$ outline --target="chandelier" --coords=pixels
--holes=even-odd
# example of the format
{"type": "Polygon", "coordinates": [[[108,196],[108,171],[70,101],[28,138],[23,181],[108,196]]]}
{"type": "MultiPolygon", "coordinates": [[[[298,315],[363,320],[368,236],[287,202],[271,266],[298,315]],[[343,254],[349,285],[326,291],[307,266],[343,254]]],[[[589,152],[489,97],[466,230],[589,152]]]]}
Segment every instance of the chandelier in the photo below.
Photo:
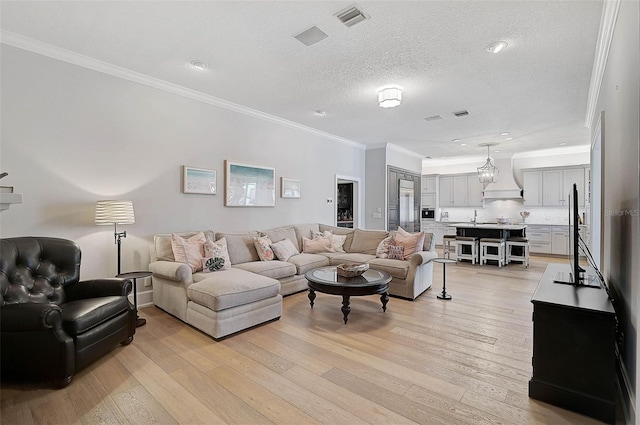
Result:
{"type": "Polygon", "coordinates": [[[492,183],[496,182],[496,179],[499,173],[499,169],[491,162],[489,155],[489,151],[491,144],[486,144],[487,148],[487,161],[482,167],[478,167],[477,169],[479,181],[484,184],[492,183]]]}

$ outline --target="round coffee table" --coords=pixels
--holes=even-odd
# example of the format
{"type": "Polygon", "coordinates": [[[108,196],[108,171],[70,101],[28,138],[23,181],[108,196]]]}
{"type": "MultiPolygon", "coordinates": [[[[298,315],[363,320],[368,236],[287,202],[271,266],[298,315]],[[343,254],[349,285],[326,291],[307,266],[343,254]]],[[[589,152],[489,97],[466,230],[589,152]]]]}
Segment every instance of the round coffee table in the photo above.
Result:
{"type": "Polygon", "coordinates": [[[381,294],[380,299],[382,304],[382,308],[386,313],[386,306],[389,299],[388,292],[389,284],[392,278],[389,273],[373,269],[369,269],[360,276],[348,278],[337,275],[336,266],[330,266],[313,269],[305,273],[305,277],[308,281],[309,291],[308,297],[310,301],[311,308],[313,308],[316,296],[315,291],[328,294],[341,295],[343,299],[341,310],[343,314],[344,323],[346,324],[351,310],[349,301],[351,296],[359,296],[381,294]]]}

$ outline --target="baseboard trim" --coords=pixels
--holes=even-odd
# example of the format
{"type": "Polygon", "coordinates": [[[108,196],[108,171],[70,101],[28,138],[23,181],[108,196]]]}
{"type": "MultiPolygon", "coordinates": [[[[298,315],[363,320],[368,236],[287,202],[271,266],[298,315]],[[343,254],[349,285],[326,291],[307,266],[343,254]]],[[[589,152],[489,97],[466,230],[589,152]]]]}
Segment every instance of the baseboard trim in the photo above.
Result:
{"type": "MultiPolygon", "coordinates": [[[[149,290],[143,291],[137,293],[137,306],[138,308],[147,307],[153,305],[153,291],[154,290],[150,289],[149,290]]],[[[133,303],[133,296],[131,293],[129,296],[129,300],[133,303]]]]}
{"type": "Polygon", "coordinates": [[[636,425],[635,396],[625,365],[622,361],[618,361],[618,394],[621,401],[622,412],[624,416],[624,423],[628,425],[636,425]]]}

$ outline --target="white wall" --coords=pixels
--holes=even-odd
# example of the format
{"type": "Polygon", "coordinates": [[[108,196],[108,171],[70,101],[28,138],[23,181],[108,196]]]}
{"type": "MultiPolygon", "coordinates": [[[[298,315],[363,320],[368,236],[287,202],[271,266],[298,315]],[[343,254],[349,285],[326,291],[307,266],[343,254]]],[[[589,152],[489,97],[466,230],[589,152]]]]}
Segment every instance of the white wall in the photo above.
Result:
{"type": "Polygon", "coordinates": [[[385,229],[387,221],[387,193],[386,148],[381,148],[377,149],[367,149],[366,154],[366,205],[365,228],[370,229],[385,229]],[[378,212],[378,208],[381,209],[380,218],[374,218],[373,214],[378,212]]]}
{"type": "Polygon", "coordinates": [[[625,335],[625,341],[621,359],[635,399],[629,402],[636,405],[636,417],[640,402],[637,385],[640,375],[637,365],[637,355],[640,345],[638,337],[639,315],[638,308],[640,293],[640,187],[640,129],[639,125],[640,113],[640,11],[638,1],[621,1],[604,75],[598,98],[595,116],[591,126],[593,132],[601,111],[604,111],[602,153],[604,163],[602,167],[603,184],[604,220],[602,230],[603,256],[602,273],[614,293],[616,312],[625,335]]]}
{"type": "Polygon", "coordinates": [[[1,184],[14,186],[16,191],[23,194],[23,203],[1,213],[0,232],[2,237],[32,235],[53,236],[71,239],[79,243],[83,252],[81,278],[112,276],[116,271],[116,248],[111,227],[94,225],[95,201],[102,199],[126,199],[134,202],[136,224],[118,227],[129,234],[123,241],[123,271],[148,269],[148,247],[156,233],[211,228],[217,231],[259,229],[303,222],[333,223],[333,206],[325,201],[335,194],[335,173],[364,178],[365,151],[315,134],[235,112],[2,44],[1,81],[1,134],[0,169],[9,173],[1,184]],[[278,193],[275,208],[224,208],[224,159],[276,168],[278,193]],[[218,173],[217,196],[181,194],[181,165],[215,169],[218,173]],[[280,176],[301,179],[302,199],[281,199],[279,195],[280,176]]]}

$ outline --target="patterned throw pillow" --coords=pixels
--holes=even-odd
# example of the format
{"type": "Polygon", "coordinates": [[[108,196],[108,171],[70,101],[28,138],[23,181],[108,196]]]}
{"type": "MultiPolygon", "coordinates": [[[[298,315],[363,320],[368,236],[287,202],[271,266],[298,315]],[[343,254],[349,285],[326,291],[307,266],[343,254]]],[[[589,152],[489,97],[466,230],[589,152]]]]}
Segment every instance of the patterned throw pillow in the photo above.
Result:
{"type": "Polygon", "coordinates": [[[188,264],[194,273],[203,269],[201,261],[204,256],[204,243],[207,241],[202,231],[186,239],[176,234],[171,234],[171,241],[172,249],[175,261],[188,264]]]}
{"type": "Polygon", "coordinates": [[[393,259],[404,260],[404,246],[394,245],[389,245],[388,257],[386,258],[391,259],[393,259]]]}
{"type": "Polygon", "coordinates": [[[282,261],[287,261],[291,257],[300,253],[289,239],[284,239],[271,245],[271,248],[278,259],[282,261]]]}
{"type": "Polygon", "coordinates": [[[406,231],[400,227],[398,227],[398,231],[394,236],[394,244],[400,246],[404,246],[404,259],[408,260],[411,255],[418,251],[422,251],[425,237],[425,232],[420,232],[413,234],[406,231]]]}
{"type": "Polygon", "coordinates": [[[315,254],[325,252],[335,252],[332,246],[330,237],[315,238],[313,240],[303,237],[303,253],[315,254]]]}
{"type": "Polygon", "coordinates": [[[215,242],[208,241],[206,244],[209,250],[207,252],[209,256],[202,259],[202,267],[204,272],[209,272],[230,269],[231,267],[231,263],[228,252],[226,239],[224,237],[215,242]]]}
{"type": "Polygon", "coordinates": [[[376,257],[379,258],[388,258],[389,252],[389,248],[393,240],[393,236],[390,236],[381,241],[377,248],[376,253],[376,257]]]}
{"type": "Polygon", "coordinates": [[[343,246],[346,240],[347,236],[345,235],[335,235],[330,231],[326,230],[322,232],[311,231],[311,237],[314,241],[319,238],[330,238],[332,246],[335,252],[345,253],[343,246]]]}
{"type": "Polygon", "coordinates": [[[254,238],[254,244],[261,261],[270,261],[274,259],[274,253],[270,246],[272,242],[268,236],[260,236],[254,238]]]}

